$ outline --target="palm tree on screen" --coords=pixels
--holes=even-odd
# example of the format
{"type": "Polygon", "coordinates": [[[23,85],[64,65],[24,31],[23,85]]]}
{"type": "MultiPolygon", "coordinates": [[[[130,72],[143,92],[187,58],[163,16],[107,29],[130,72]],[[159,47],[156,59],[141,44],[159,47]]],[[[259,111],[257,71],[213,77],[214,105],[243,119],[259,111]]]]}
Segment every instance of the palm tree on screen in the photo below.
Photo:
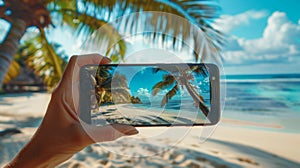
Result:
{"type": "MultiPolygon", "coordinates": [[[[171,13],[185,18],[194,23],[203,30],[212,50],[218,51],[221,37],[219,32],[210,25],[211,21],[218,16],[219,6],[209,0],[199,1],[193,0],[189,1],[183,0],[166,1],[130,0],[67,0],[37,0],[33,1],[29,0],[0,0],[0,19],[6,21],[10,26],[3,41],[0,46],[0,87],[2,84],[7,71],[10,79],[17,75],[18,66],[14,59],[18,49],[22,37],[26,34],[29,27],[34,27],[35,32],[33,37],[24,39],[21,43],[27,47],[27,52],[22,54],[28,58],[28,62],[36,65],[31,68],[34,68],[38,76],[43,74],[45,82],[51,86],[54,86],[62,76],[64,68],[65,62],[60,56],[47,35],[47,31],[63,25],[69,29],[73,30],[75,35],[80,36],[87,37],[97,29],[105,24],[109,27],[106,31],[113,32],[118,36],[118,27],[114,27],[106,24],[113,19],[132,12],[153,11],[158,11],[171,13]],[[31,47],[32,45],[26,43],[26,41],[30,41],[36,45],[38,49],[31,47]],[[44,62],[40,64],[37,62],[44,62]],[[51,82],[46,80],[52,80],[51,82]]],[[[191,38],[195,37],[188,37],[190,30],[185,28],[183,23],[173,23],[171,19],[168,23],[161,23],[158,21],[165,19],[154,16],[146,23],[142,23],[146,26],[152,26],[157,29],[171,32],[174,34],[173,43],[175,49],[179,42],[176,37],[180,36],[184,39],[191,38]],[[163,26],[160,24],[165,24],[168,26],[163,26]],[[181,30],[177,28],[181,26],[181,30]]],[[[123,60],[126,50],[126,45],[124,40],[120,40],[110,49],[108,49],[106,54],[114,61],[123,60]]],[[[128,19],[125,27],[120,28],[128,30],[135,32],[137,19],[128,19]]],[[[161,37],[162,41],[166,41],[165,35],[157,34],[155,32],[151,35],[151,39],[155,39],[161,37]]],[[[98,37],[99,40],[105,38],[105,33],[98,37]]],[[[202,55],[195,54],[196,62],[202,55]]],[[[199,45],[195,43],[196,50],[199,49],[199,45]]],[[[109,41],[112,39],[105,39],[109,41]]]]}
{"type": "Polygon", "coordinates": [[[132,97],[128,86],[128,81],[126,77],[122,74],[118,72],[114,73],[114,68],[110,66],[99,66],[94,74],[92,72],[90,76],[92,80],[95,87],[95,94],[97,101],[98,107],[102,104],[109,103],[129,103],[132,101],[132,97]]]}
{"type": "Polygon", "coordinates": [[[161,105],[162,107],[166,105],[172,97],[176,95],[180,90],[180,87],[182,90],[184,86],[194,101],[195,106],[201,109],[201,110],[205,116],[207,116],[209,112],[209,108],[206,106],[203,98],[196,90],[196,86],[192,85],[191,82],[195,80],[193,73],[197,75],[202,75],[206,77],[207,77],[207,73],[202,67],[196,66],[192,66],[189,68],[184,68],[180,66],[175,66],[171,71],[167,71],[163,68],[159,67],[154,69],[154,73],[161,71],[169,72],[167,74],[163,75],[163,79],[152,87],[152,95],[154,96],[158,94],[161,90],[166,89],[171,87],[171,88],[164,96],[162,100],[161,105]]]}

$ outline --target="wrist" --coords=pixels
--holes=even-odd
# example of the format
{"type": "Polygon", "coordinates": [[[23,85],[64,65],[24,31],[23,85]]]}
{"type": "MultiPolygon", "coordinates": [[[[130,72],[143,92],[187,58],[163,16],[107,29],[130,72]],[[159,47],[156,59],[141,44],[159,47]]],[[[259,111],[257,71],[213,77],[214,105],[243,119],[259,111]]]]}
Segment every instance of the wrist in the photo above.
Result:
{"type": "Polygon", "coordinates": [[[72,155],[60,154],[55,154],[48,150],[49,151],[43,150],[46,147],[33,144],[30,141],[15,157],[12,161],[5,166],[5,168],[15,168],[34,167],[54,167],[65,161],[71,157],[72,157],[72,155]]]}

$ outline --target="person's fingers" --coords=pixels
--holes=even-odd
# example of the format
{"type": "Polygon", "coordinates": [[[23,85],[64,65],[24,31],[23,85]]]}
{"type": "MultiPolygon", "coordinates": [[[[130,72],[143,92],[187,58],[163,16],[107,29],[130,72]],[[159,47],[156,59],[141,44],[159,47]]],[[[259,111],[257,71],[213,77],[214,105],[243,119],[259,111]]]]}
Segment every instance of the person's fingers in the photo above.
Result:
{"type": "Polygon", "coordinates": [[[72,56],[67,66],[62,79],[62,82],[66,82],[69,84],[79,81],[79,74],[80,68],[86,65],[92,64],[96,65],[101,64],[107,64],[111,62],[111,61],[109,58],[102,56],[98,54],[87,54],[89,55],[72,56]]]}
{"type": "Polygon", "coordinates": [[[123,135],[133,135],[138,133],[138,130],[134,127],[130,125],[122,124],[111,124],[110,126],[117,131],[123,135]]]}
{"type": "Polygon", "coordinates": [[[107,64],[111,62],[111,60],[109,58],[102,56],[98,54],[89,54],[85,55],[77,56],[76,60],[76,64],[80,67],[85,66],[83,65],[93,64],[97,64],[95,65],[102,64],[107,64]]]}
{"type": "Polygon", "coordinates": [[[84,124],[85,130],[90,137],[92,141],[91,143],[99,142],[112,141],[124,136],[134,135],[138,133],[138,130],[134,127],[130,125],[120,124],[113,124],[100,127],[88,125],[84,124]]]}
{"type": "Polygon", "coordinates": [[[110,63],[110,59],[106,57],[104,57],[98,54],[87,54],[89,55],[72,56],[66,68],[60,83],[57,89],[55,89],[54,93],[56,93],[65,92],[67,103],[72,105],[73,109],[77,112],[79,105],[79,86],[80,72],[80,68],[86,65],[92,64],[95,65],[102,64],[106,64],[110,63]]]}

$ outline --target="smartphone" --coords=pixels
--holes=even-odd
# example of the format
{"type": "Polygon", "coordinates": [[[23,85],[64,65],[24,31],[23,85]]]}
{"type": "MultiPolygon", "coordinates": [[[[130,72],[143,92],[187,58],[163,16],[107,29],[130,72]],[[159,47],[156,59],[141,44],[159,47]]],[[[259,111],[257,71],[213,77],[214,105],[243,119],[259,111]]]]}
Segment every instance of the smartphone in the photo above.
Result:
{"type": "Polygon", "coordinates": [[[213,125],[218,123],[220,119],[220,84],[219,71],[217,66],[213,64],[107,64],[103,65],[87,65],[81,68],[80,73],[80,117],[84,122],[94,125],[104,125],[113,123],[128,124],[138,127],[151,126],[180,126],[213,125]]]}

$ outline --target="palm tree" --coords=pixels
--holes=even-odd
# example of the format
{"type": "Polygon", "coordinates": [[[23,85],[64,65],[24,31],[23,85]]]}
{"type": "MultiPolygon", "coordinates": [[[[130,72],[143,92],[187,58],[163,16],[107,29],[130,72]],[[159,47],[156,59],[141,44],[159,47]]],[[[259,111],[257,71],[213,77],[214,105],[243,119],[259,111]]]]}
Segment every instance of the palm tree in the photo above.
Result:
{"type": "MultiPolygon", "coordinates": [[[[52,74],[57,79],[61,78],[63,71],[63,63],[53,46],[47,37],[45,31],[49,29],[65,25],[74,30],[77,35],[82,35],[87,36],[103,25],[106,24],[114,18],[133,12],[152,11],[158,11],[171,13],[185,18],[194,23],[205,32],[205,37],[209,43],[210,49],[214,51],[218,51],[221,37],[219,32],[210,25],[211,21],[218,16],[219,7],[214,3],[208,0],[204,1],[198,1],[194,0],[188,1],[184,0],[164,1],[156,0],[152,1],[144,0],[104,0],[100,1],[96,0],[37,0],[33,1],[27,0],[2,0],[0,3],[0,19],[4,19],[11,25],[7,34],[0,46],[0,87],[7,71],[12,63],[19,46],[20,39],[24,36],[28,27],[36,27],[39,32],[36,36],[35,43],[43,49],[31,57],[30,61],[36,64],[34,60],[38,59],[45,62],[40,66],[36,65],[35,68],[52,74]]],[[[184,28],[184,24],[173,23],[171,19],[165,24],[173,26],[159,26],[159,20],[163,19],[153,16],[150,22],[144,23],[147,26],[152,26],[158,29],[173,32],[174,36],[180,35],[184,38],[191,38],[197,41],[196,36],[188,37],[190,30],[184,28]],[[171,31],[173,30],[184,30],[182,31],[171,31]],[[182,29],[177,29],[180,25],[182,29]]],[[[124,40],[120,40],[112,49],[107,51],[107,56],[111,57],[114,62],[124,58],[126,47],[124,40]]],[[[126,28],[135,31],[134,27],[135,19],[127,20],[126,28]]],[[[153,32],[152,39],[162,36],[162,41],[166,41],[164,35],[158,35],[153,32]]],[[[47,82],[53,78],[45,75],[46,82],[53,84],[58,81],[47,82]]],[[[117,32],[118,27],[111,27],[106,31],[117,32]]],[[[175,37],[173,40],[173,46],[179,43],[175,37]]],[[[195,43],[195,51],[199,50],[199,45],[195,43]]],[[[199,55],[195,53],[195,60],[198,61],[199,55]]],[[[98,39],[105,38],[104,33],[98,39]]]]}
{"type": "Polygon", "coordinates": [[[201,67],[197,66],[193,66],[186,68],[187,67],[178,66],[174,66],[176,67],[170,69],[167,67],[163,66],[163,67],[154,68],[154,73],[156,73],[160,71],[166,71],[170,72],[168,73],[163,76],[163,80],[155,84],[152,88],[152,95],[154,96],[158,94],[160,90],[172,87],[165,95],[162,100],[161,107],[165,106],[171,98],[177,94],[181,86],[181,88],[185,87],[191,96],[195,103],[196,107],[200,108],[204,115],[207,116],[209,112],[209,108],[205,105],[203,97],[195,90],[196,88],[189,82],[195,80],[193,73],[198,75],[202,75],[207,77],[207,72],[201,67]]]}
{"type": "MultiPolygon", "coordinates": [[[[53,73],[54,69],[54,66],[51,61],[51,57],[44,57],[41,53],[47,53],[47,49],[46,45],[39,45],[41,38],[39,37],[34,37],[22,43],[19,47],[18,51],[15,55],[14,59],[10,66],[8,71],[3,80],[3,84],[6,84],[18,76],[21,70],[26,71],[30,71],[34,70],[35,77],[41,77],[45,81],[46,86],[51,87],[55,86],[60,79],[53,73]]],[[[48,44],[55,50],[58,56],[59,65],[64,68],[66,64],[67,56],[63,50],[61,45],[57,43],[52,43],[48,44]]]]}
{"type": "Polygon", "coordinates": [[[102,103],[107,103],[111,102],[118,103],[131,103],[134,98],[131,96],[130,91],[128,86],[128,82],[126,77],[118,72],[114,73],[114,68],[111,66],[99,66],[95,72],[92,71],[89,73],[93,84],[95,87],[95,94],[98,102],[97,103],[99,107],[102,103]]]}

